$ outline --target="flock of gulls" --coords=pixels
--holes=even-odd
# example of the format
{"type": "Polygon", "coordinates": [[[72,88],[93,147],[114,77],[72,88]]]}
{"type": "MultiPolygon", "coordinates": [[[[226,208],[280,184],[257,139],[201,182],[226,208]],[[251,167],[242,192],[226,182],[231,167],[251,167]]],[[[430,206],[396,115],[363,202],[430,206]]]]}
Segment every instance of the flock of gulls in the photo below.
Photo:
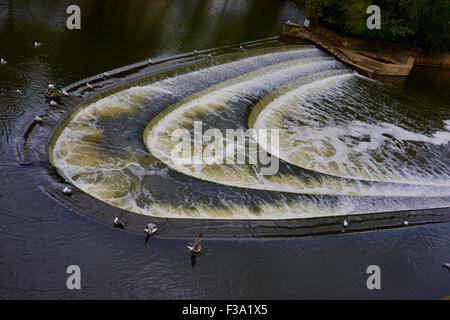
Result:
{"type": "MultiPolygon", "coordinates": [[[[196,254],[200,253],[202,249],[201,242],[203,236],[201,232],[196,238],[193,243],[194,244],[189,243],[187,247],[187,248],[192,254],[196,254]]],[[[153,223],[149,223],[144,229],[144,230],[146,234],[146,241],[154,234],[158,231],[158,229],[157,224],[153,223]]],[[[113,221],[113,226],[116,228],[121,229],[125,229],[125,227],[127,223],[116,216],[113,221]]],[[[63,194],[67,196],[71,196],[73,194],[73,190],[70,187],[66,186],[62,191],[63,194]]]]}

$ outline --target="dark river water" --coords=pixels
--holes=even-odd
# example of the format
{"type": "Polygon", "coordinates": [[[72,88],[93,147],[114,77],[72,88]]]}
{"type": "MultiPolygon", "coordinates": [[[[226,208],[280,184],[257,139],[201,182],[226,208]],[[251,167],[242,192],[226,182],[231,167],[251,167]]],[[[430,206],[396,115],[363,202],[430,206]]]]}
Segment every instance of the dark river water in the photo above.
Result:
{"type": "MultiPolygon", "coordinates": [[[[204,251],[193,266],[184,240],[152,239],[146,243],[143,236],[124,233],[96,223],[67,209],[51,199],[37,187],[43,182],[43,163],[22,167],[16,159],[15,140],[24,125],[24,118],[39,111],[46,86],[51,83],[61,87],[102,72],[151,58],[158,59],[190,51],[225,46],[279,35],[285,20],[302,22],[304,15],[291,1],[266,0],[76,1],[52,1],[0,0],[0,56],[9,62],[0,68],[0,299],[338,299],[439,299],[450,294],[450,273],[441,266],[450,260],[450,223],[444,223],[359,233],[299,238],[256,240],[204,240],[204,251]],[[81,30],[69,31],[66,27],[66,9],[72,3],[81,7],[81,30]],[[81,267],[81,290],[68,290],[66,269],[70,264],[81,267]],[[381,270],[381,290],[368,290],[366,269],[371,265],[378,265],[381,270]],[[34,48],[34,41],[43,42],[39,48],[34,48]]],[[[411,129],[430,137],[433,133],[426,130],[432,126],[445,138],[446,130],[442,121],[450,120],[450,72],[415,68],[409,78],[393,85],[375,85],[369,80],[354,76],[336,88],[330,96],[319,94],[313,98],[333,110],[333,105],[356,104],[366,100],[365,95],[348,88],[367,88],[371,90],[373,109],[389,105],[395,110],[405,109],[411,129]]],[[[448,142],[426,150],[432,155],[438,154],[438,162],[430,164],[429,178],[442,178],[438,184],[448,188],[448,142]]],[[[388,112],[377,114],[369,107],[360,114],[361,120],[370,116],[377,122],[401,123],[406,128],[404,119],[388,112]]],[[[344,68],[335,62],[323,60],[319,51],[310,49],[312,57],[331,70],[344,68]]],[[[253,80],[252,92],[264,94],[266,79],[253,80]]],[[[418,177],[413,160],[406,165],[404,179],[418,177]]],[[[289,55],[276,57],[289,68],[289,59],[302,57],[302,52],[289,55]]],[[[388,147],[383,152],[392,160],[397,154],[388,147]]],[[[433,206],[434,202],[423,197],[423,207],[433,206]]],[[[436,206],[449,203],[447,193],[436,206]]],[[[348,176],[348,172],[331,172],[336,175],[348,176]]],[[[385,126],[386,134],[398,134],[385,126]]],[[[357,131],[359,122],[349,122],[357,131]]],[[[214,176],[201,179],[213,181],[219,177],[214,176]]],[[[386,179],[381,173],[372,179],[386,179]]],[[[358,171],[351,171],[352,175],[364,175],[358,171]]],[[[294,74],[303,70],[289,69],[294,74]]],[[[330,119],[338,124],[341,119],[330,119]]]]}

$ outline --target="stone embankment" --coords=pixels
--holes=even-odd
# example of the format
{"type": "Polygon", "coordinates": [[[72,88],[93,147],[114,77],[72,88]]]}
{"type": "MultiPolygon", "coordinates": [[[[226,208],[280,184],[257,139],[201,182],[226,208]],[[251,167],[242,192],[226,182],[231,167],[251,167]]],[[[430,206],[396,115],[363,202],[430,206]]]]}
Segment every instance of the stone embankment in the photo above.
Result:
{"type": "Polygon", "coordinates": [[[404,77],[409,75],[413,65],[421,65],[433,67],[450,68],[450,54],[427,54],[418,48],[388,43],[377,41],[363,40],[344,37],[315,23],[310,22],[308,27],[299,25],[289,21],[285,23],[281,36],[299,38],[307,40],[311,42],[347,65],[355,69],[359,72],[369,77],[380,76],[397,76],[404,77]]]}

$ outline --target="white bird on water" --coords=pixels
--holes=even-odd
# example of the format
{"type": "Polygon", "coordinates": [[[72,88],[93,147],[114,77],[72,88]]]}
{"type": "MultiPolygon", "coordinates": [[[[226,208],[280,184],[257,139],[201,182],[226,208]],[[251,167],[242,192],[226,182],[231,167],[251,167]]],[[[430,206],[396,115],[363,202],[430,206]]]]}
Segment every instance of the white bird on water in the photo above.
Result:
{"type": "Polygon", "coordinates": [[[62,94],[65,96],[70,96],[70,95],[66,90],[62,90],[62,94]]]}
{"type": "Polygon", "coordinates": [[[54,90],[55,90],[55,86],[53,84],[49,84],[48,87],[49,89],[54,90]]]}
{"type": "Polygon", "coordinates": [[[86,84],[87,88],[91,90],[93,89],[93,86],[91,84],[87,83],[86,84]]]}
{"type": "Polygon", "coordinates": [[[34,42],[34,47],[36,48],[40,47],[42,43],[40,42],[34,42]]]}
{"type": "Polygon", "coordinates": [[[103,74],[104,78],[109,78],[110,76],[111,75],[107,72],[104,72],[103,74]]]}
{"type": "Polygon", "coordinates": [[[193,245],[189,244],[187,247],[191,252],[195,253],[199,253],[201,251],[202,247],[200,243],[202,239],[202,233],[200,233],[198,237],[195,240],[193,245]]]}
{"type": "Polygon", "coordinates": [[[50,103],[51,106],[57,106],[58,104],[55,100],[51,100],[50,103]]]}
{"type": "Polygon", "coordinates": [[[22,91],[19,89],[17,89],[16,92],[17,94],[22,95],[22,91]]]}
{"type": "Polygon", "coordinates": [[[6,65],[7,63],[7,61],[3,58],[1,58],[0,63],[2,65],[6,65]]]}
{"type": "Polygon", "coordinates": [[[348,226],[348,223],[346,219],[343,221],[343,226],[346,227],[348,226]]]}
{"type": "Polygon", "coordinates": [[[149,65],[153,65],[156,63],[150,58],[149,57],[148,63],[149,65]]]}
{"type": "Polygon", "coordinates": [[[193,51],[194,55],[199,55],[199,53],[195,48],[193,51]]]}

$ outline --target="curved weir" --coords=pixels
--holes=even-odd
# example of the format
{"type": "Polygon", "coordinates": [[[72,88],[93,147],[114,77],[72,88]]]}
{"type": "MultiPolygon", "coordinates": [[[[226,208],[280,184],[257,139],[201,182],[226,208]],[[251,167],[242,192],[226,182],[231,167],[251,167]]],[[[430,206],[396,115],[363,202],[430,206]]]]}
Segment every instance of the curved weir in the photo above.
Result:
{"type": "MultiPolygon", "coordinates": [[[[176,65],[121,83],[115,87],[95,93],[79,103],[54,132],[48,146],[50,161],[65,179],[90,196],[120,209],[156,218],[201,219],[244,221],[269,221],[361,215],[401,211],[445,208],[450,206],[449,135],[447,118],[416,121],[413,110],[408,110],[415,102],[401,94],[401,90],[360,76],[338,61],[310,45],[277,45],[222,55],[216,58],[176,65]],[[181,130],[194,138],[197,128],[203,133],[212,131],[225,138],[215,148],[224,152],[200,163],[175,161],[174,152],[181,139],[174,139],[174,133],[181,130]],[[250,154],[250,146],[269,152],[267,156],[277,163],[276,173],[263,174],[268,165],[250,154]],[[258,130],[279,130],[278,152],[271,148],[258,130]],[[244,134],[245,143],[235,148],[226,134],[227,130],[244,134]],[[388,90],[398,90],[398,102],[383,98],[388,90]],[[244,154],[243,163],[236,163],[240,152],[244,154]]],[[[189,142],[189,149],[194,151],[198,142],[201,155],[218,139],[205,140],[204,136],[189,142]]],[[[82,86],[78,86],[77,92],[84,93],[82,86]]]]}
{"type": "Polygon", "coordinates": [[[289,86],[267,98],[252,112],[252,127],[256,129],[278,128],[281,132],[280,158],[302,168],[336,176],[355,179],[410,184],[419,184],[446,187],[450,187],[450,132],[447,125],[449,120],[425,118],[420,112],[420,104],[402,95],[401,91],[394,93],[400,98],[393,102],[384,98],[396,89],[353,74],[332,77],[306,85],[289,86]]]}

